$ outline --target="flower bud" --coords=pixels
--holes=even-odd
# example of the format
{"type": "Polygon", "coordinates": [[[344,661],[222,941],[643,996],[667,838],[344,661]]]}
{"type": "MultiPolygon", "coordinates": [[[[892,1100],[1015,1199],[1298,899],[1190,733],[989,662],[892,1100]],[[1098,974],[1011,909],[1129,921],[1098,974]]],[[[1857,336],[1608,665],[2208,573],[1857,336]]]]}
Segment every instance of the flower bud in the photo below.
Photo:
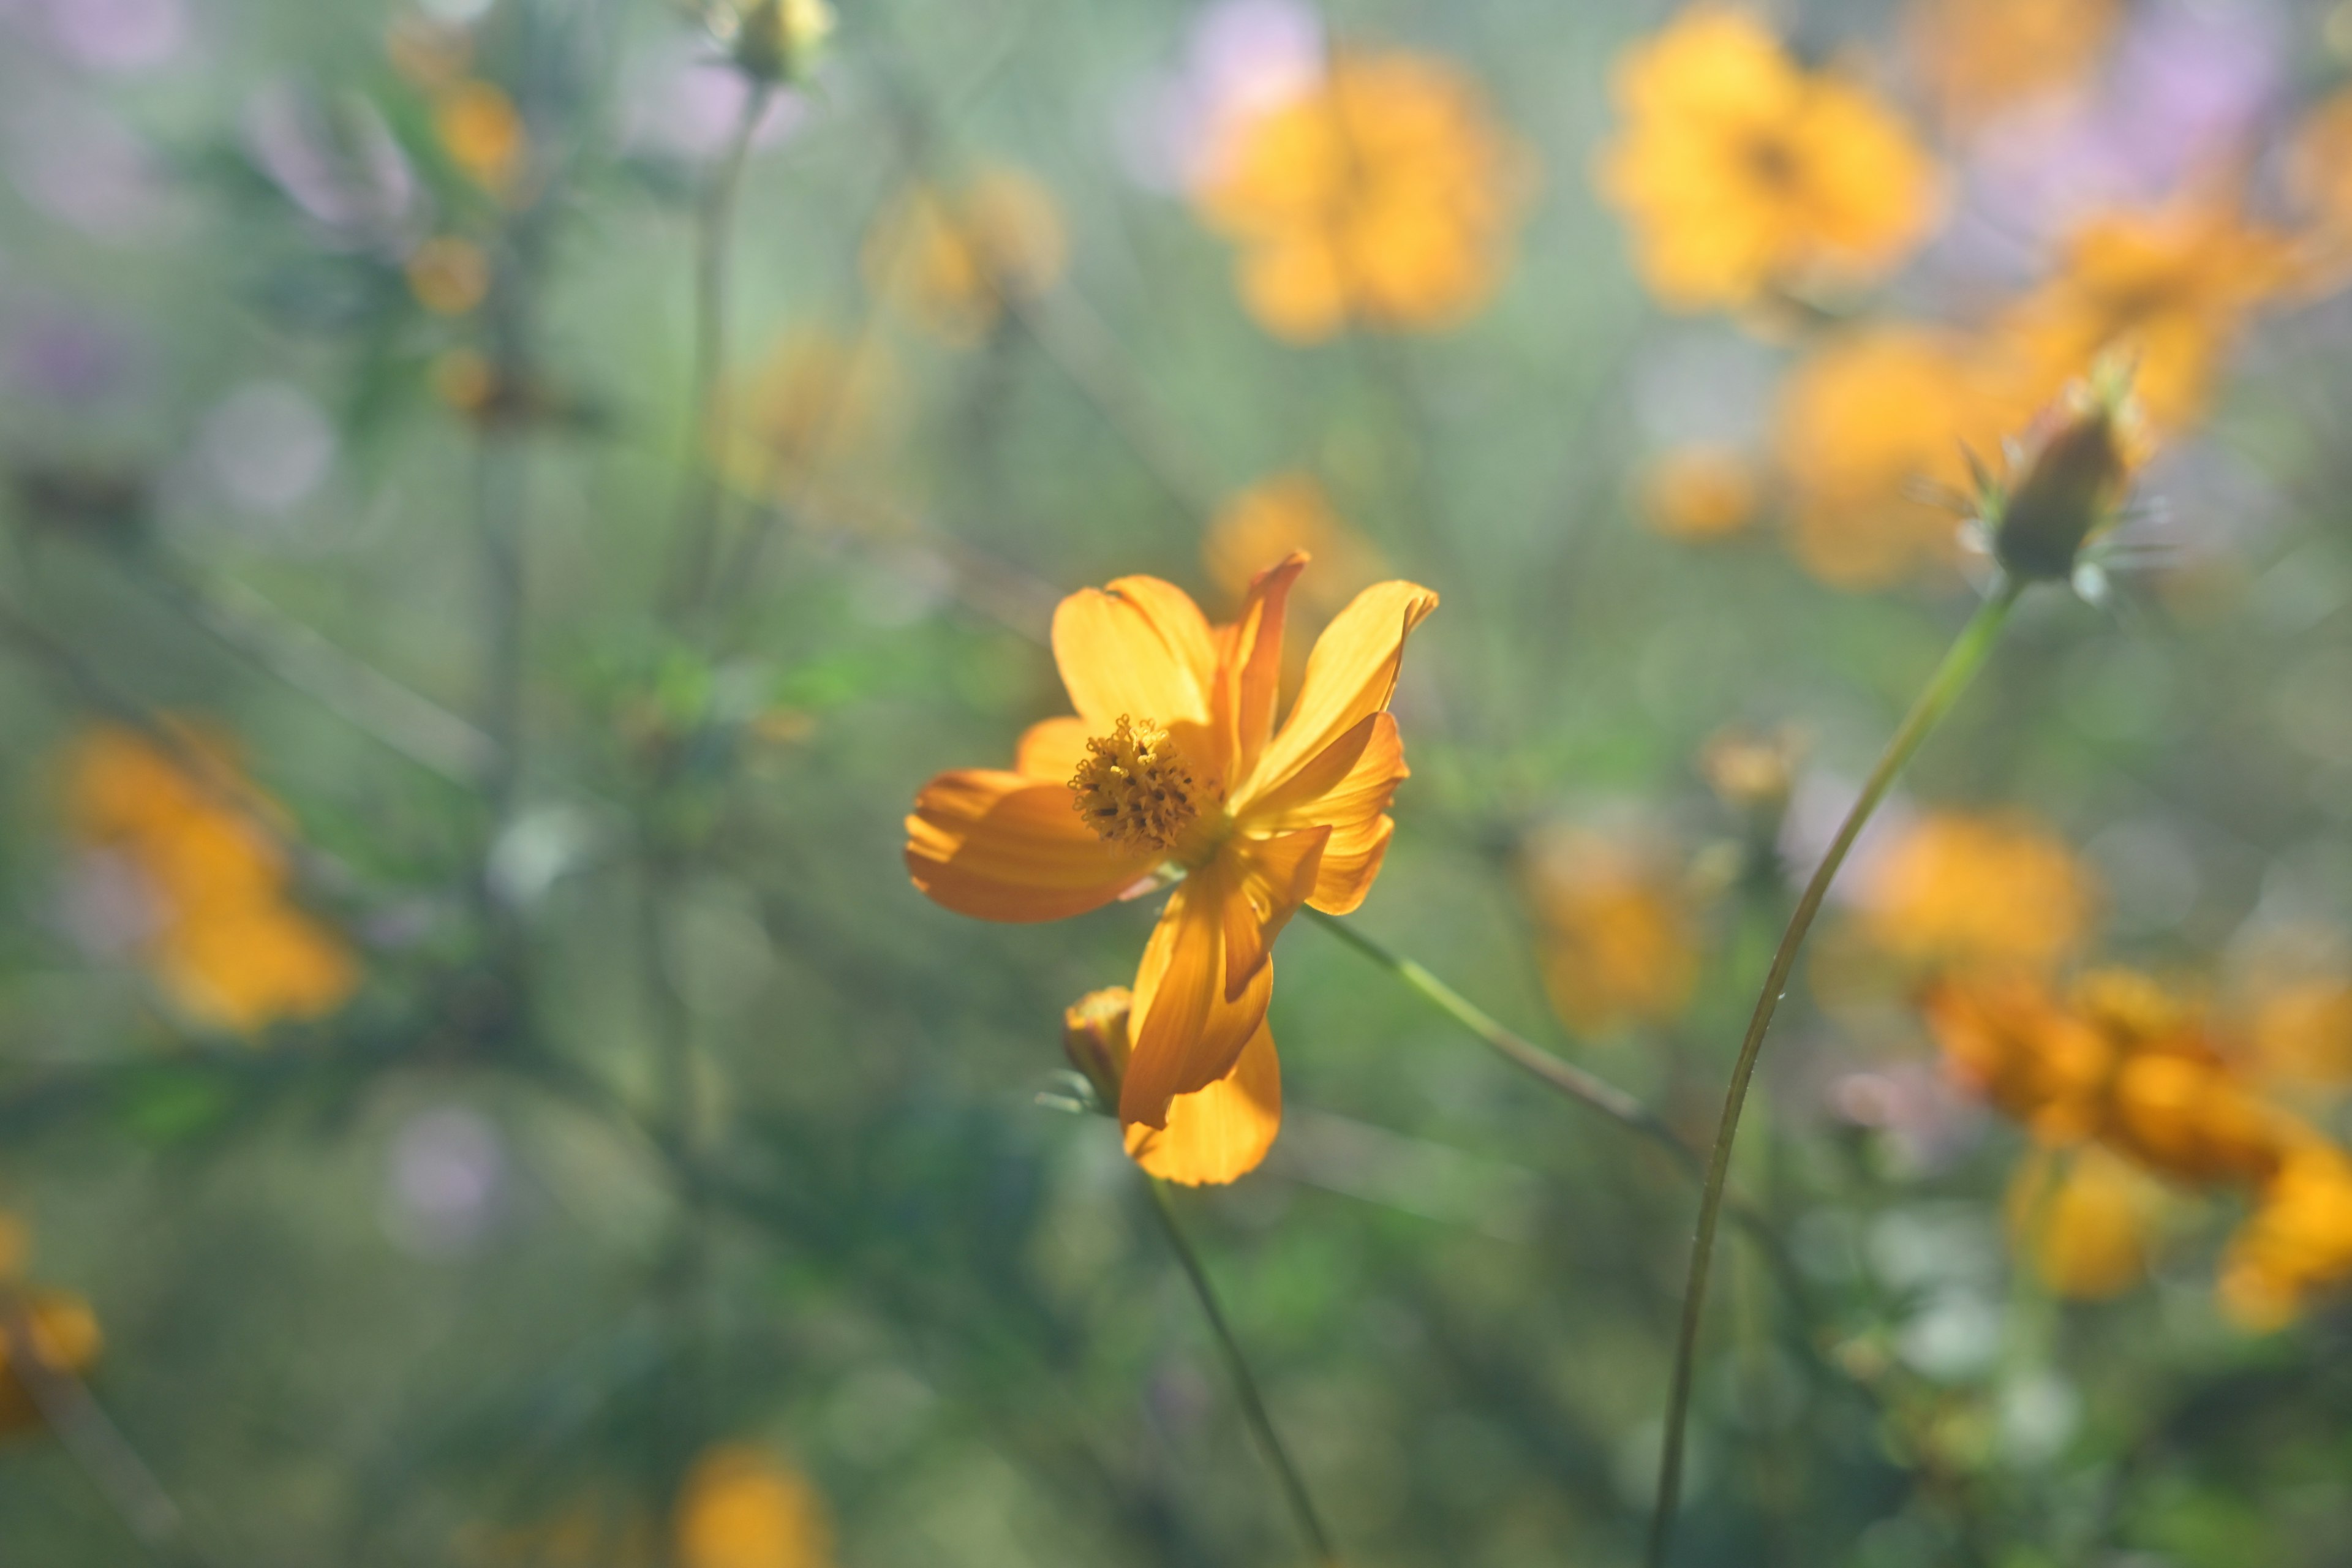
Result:
{"type": "Polygon", "coordinates": [[[1114,1107],[1118,1103],[1120,1086],[1130,1048],[1129,1020],[1134,996],[1126,987],[1116,987],[1091,992],[1066,1010],[1063,1035],[1065,1049],[1073,1066],[1092,1083],[1105,1106],[1114,1107]]]}
{"type": "Polygon", "coordinates": [[[804,78],[821,46],[833,30],[836,19],[828,0],[754,0],[740,10],[731,44],[733,59],[740,69],[758,81],[777,82],[804,78]]]}
{"type": "Polygon", "coordinates": [[[2121,376],[2104,371],[2071,390],[2012,489],[1999,500],[1993,515],[1993,549],[2001,566],[2019,579],[2065,581],[2073,577],[2083,545],[2112,523],[2123,504],[2132,468],[2137,421],[2121,376]]]}

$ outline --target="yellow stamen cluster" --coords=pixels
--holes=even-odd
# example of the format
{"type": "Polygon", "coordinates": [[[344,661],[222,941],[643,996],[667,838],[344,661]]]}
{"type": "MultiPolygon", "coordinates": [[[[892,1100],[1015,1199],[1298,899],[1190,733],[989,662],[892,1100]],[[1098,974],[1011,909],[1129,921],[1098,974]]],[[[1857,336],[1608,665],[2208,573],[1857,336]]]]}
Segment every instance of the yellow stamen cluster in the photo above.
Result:
{"type": "Polygon", "coordinates": [[[1197,787],[1192,773],[1167,731],[1148,719],[1138,721],[1122,714],[1110,735],[1088,740],[1088,755],[1069,782],[1076,810],[1107,843],[1136,849],[1169,850],[1198,816],[1197,787]]]}

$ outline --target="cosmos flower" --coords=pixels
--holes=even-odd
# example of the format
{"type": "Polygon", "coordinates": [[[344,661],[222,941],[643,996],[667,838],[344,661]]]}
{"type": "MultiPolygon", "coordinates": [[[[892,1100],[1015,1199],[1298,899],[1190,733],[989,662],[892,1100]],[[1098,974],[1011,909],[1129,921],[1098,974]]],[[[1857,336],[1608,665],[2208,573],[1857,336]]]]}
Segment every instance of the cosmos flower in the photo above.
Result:
{"type": "Polygon", "coordinates": [[[988,168],[958,188],[916,185],[877,223],[862,253],[867,285],[934,335],[955,346],[971,346],[985,338],[1002,318],[1008,300],[1041,295],[1059,279],[1066,264],[1067,242],[1060,212],[1046,188],[1028,174],[1006,167],[988,168]]]}
{"type": "Polygon", "coordinates": [[[1537,845],[1528,860],[1524,886],[1538,925],[1543,978],[1554,1006],[1569,1027],[1583,1035],[1604,1035],[1636,1024],[1667,1022],[1680,1014],[1696,984],[1698,960],[1697,914],[1681,869],[1655,845],[1589,830],[1557,835],[1537,845]]]}
{"type": "Polygon", "coordinates": [[[2097,900],[2092,878],[2063,842],[2029,818],[1941,811],[1921,817],[1874,856],[1862,881],[1860,900],[1865,934],[1880,948],[1916,963],[1941,966],[1990,966],[2044,971],[2073,954],[2089,931],[2097,900]]]}
{"type": "Polygon", "coordinates": [[[1235,1075],[1264,1021],[1272,984],[1271,944],[1301,903],[1335,915],[1354,910],[1372,886],[1393,828],[1385,808],[1406,772],[1396,721],[1387,711],[1409,633],[1437,605],[1435,594],[1403,581],[1376,584],[1357,596],[1317,640],[1286,719],[1275,725],[1286,604],[1307,557],[1297,553],[1259,574],[1233,625],[1214,628],[1179,588],[1139,575],[1065,598],[1054,616],[1052,646],[1076,715],[1036,723],[1021,739],[1014,767],[942,773],[921,791],[908,822],[907,864],[917,888],[944,907],[976,918],[1021,922],[1060,920],[1176,882],[1144,953],[1133,988],[1129,1050],[1118,1085],[1118,1119],[1129,1128],[1169,1129],[1171,1101],[1235,1075]]]}

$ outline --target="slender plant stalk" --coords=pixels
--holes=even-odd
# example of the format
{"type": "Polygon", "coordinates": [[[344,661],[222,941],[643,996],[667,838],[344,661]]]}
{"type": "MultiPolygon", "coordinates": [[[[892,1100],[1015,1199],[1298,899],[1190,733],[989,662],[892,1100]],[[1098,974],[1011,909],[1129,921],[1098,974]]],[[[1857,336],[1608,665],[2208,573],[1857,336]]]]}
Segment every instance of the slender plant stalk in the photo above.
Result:
{"type": "Polygon", "coordinates": [[[728,439],[729,395],[723,370],[731,243],[741,178],[752,141],[771,100],[772,83],[751,83],[740,114],[706,189],[698,225],[693,420],[688,458],[690,481],[683,514],[673,591],[678,605],[695,609],[708,590],[719,542],[721,475],[709,444],[728,439]]]}
{"type": "Polygon", "coordinates": [[[1711,1260],[1738,1125],[1766,1036],[1807,934],[1852,847],[1895,781],[1981,668],[2024,586],[2021,581],[2005,577],[1958,636],[1887,745],[1805,888],[1781,937],[1736,1059],[1718,1128],[1709,1156],[1689,1266],[1663,1437],[1657,1491],[1645,1556],[1649,1568],[1664,1568],[1682,1477],[1687,1413],[1711,1260]]]}
{"type": "Polygon", "coordinates": [[[1340,1559],[1297,1470],[1275,1427],[1252,1373],[1200,1259],[1182,1231],[1164,1184],[1147,1177],[1154,1213],[1213,1329],[1250,1428],[1276,1470],[1289,1508],[1315,1553],[1317,1568],[1339,1568],[1340,1559]]]}

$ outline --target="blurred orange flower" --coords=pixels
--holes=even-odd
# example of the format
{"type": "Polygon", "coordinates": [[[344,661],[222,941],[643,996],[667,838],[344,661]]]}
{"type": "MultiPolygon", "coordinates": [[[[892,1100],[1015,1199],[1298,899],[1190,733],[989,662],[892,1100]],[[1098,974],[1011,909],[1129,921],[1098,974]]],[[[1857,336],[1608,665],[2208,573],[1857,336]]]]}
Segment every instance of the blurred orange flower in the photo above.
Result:
{"type": "Polygon", "coordinates": [[[1937,170],[1906,125],[1868,89],[1834,72],[1808,72],[1792,60],[1765,25],[1745,11],[1704,4],[1685,11],[1659,34],[1630,47],[1617,63],[1611,86],[1624,125],[1601,154],[1595,172],[1601,195],[1633,224],[1641,277],[1663,304],[1684,310],[1747,306],[1772,294],[1871,282],[1898,267],[1927,236],[1939,211],[1937,170]]]}
{"type": "MultiPolygon", "coordinates": [[[[35,1349],[44,1363],[79,1376],[93,1364],[102,1350],[103,1337],[93,1311],[84,1299],[68,1292],[37,1289],[18,1291],[11,1288],[7,1293],[20,1307],[35,1349]]],[[[0,1436],[18,1432],[40,1424],[40,1407],[16,1371],[16,1358],[23,1351],[11,1331],[0,1331],[0,1436]]]]}
{"type": "Polygon", "coordinates": [[[2031,1259],[2042,1281],[2059,1296],[2098,1300],[2122,1294],[2141,1281],[2147,1274],[2153,1221],[2164,1197],[2160,1186],[2126,1162],[2092,1145],[2065,1154],[2039,1150],[2020,1163],[2012,1176],[2006,1207],[2014,1247],[2031,1259]]]}
{"type": "Polygon", "coordinates": [[[2221,1297],[2224,1309],[2240,1323],[2259,1332],[2275,1330],[2294,1318],[2311,1296],[2352,1279],[2352,1161],[2340,1150],[2315,1141],[2298,1147],[2260,1194],[2254,1210],[2232,1241],[2221,1268],[2221,1297]]]}
{"type": "Polygon", "coordinates": [[[1585,1035],[1602,1035],[1633,1025],[1667,1022],[1679,1016],[1695,988],[1698,964],[1698,915],[1680,868],[1657,847],[1584,830],[1556,835],[1533,847],[1523,880],[1538,925],[1542,973],[1554,1007],[1570,1029],[1585,1035]]]}
{"type": "Polygon", "coordinates": [[[1241,246],[1240,285],[1244,306],[1268,331],[1293,342],[1318,342],[1351,324],[1391,330],[1436,330],[1457,324],[1486,302],[1504,271],[1509,241],[1530,183],[1528,152],[1491,119],[1475,82],[1448,63],[1406,52],[1339,56],[1318,86],[1251,113],[1226,131],[1194,195],[1204,222],[1241,246]]]}
{"type": "Polygon", "coordinates": [[[2352,89],[2339,90],[2315,109],[2298,130],[2291,148],[2287,172],[2291,190],[2313,221],[2309,282],[2324,292],[2352,279],[2352,89]]]}
{"type": "Polygon", "coordinates": [[[1780,388],[1774,435],[1777,461],[1789,489],[1790,547],[1804,569],[1826,584],[1853,589],[1885,586],[1930,566],[1948,566],[1958,559],[1961,518],[1956,508],[1972,488],[1965,453],[1990,456],[2031,405],[2013,396],[1971,339],[1938,328],[1895,322],[1858,328],[1832,338],[1798,365],[1780,388]],[[1948,491],[1955,500],[1946,504],[1926,490],[1948,491]]]}
{"type": "Polygon", "coordinates": [[[2133,366],[2133,391],[2159,433],[2178,429],[2200,415],[2231,348],[2258,306],[2294,281],[2294,253],[2284,236],[2248,225],[2235,210],[2209,199],[2150,210],[2109,213],[2088,220],[2066,241],[2056,274],[2002,313],[1995,332],[2014,357],[2026,395],[2036,404],[2046,402],[2110,353],[2120,354],[2133,366]]]}
{"type": "Polygon", "coordinates": [[[2118,0],[1912,0],[1906,28],[1910,56],[1949,123],[1967,129],[2000,111],[2075,87],[2102,58],[2116,35],[2123,8],[2118,0]]]}
{"type": "Polygon", "coordinates": [[[428,310],[440,315],[462,315],[473,310],[488,296],[491,279],[490,263],[479,246],[460,237],[441,236],[425,240],[407,258],[404,270],[414,297],[428,310]]]}
{"type": "Polygon", "coordinates": [[[1339,516],[1320,483],[1309,474],[1292,472],[1265,479],[1231,498],[1213,519],[1202,544],[1202,560],[1212,581],[1235,604],[1244,598],[1262,563],[1303,551],[1318,563],[1318,572],[1302,581],[1297,592],[1303,605],[1328,617],[1386,569],[1379,551],[1339,516]]]}
{"type": "Polygon", "coordinates": [[[1046,187],[1024,171],[999,166],[984,170],[958,188],[917,184],[877,224],[863,250],[863,268],[868,285],[939,338],[955,346],[970,346],[984,339],[1001,321],[1008,300],[1042,295],[1061,277],[1066,264],[1067,244],[1061,214],[1046,187]]]}
{"type": "Polygon", "coordinates": [[[889,366],[880,348],[870,341],[851,342],[820,327],[791,331],[779,339],[764,363],[729,400],[733,429],[718,458],[722,470],[736,486],[753,493],[791,492],[826,462],[866,436],[885,413],[893,391],[889,366]]]}
{"type": "Polygon", "coordinates": [[[2071,955],[2088,933],[2096,902],[2094,880],[2063,841],[2027,818],[1942,811],[1927,814],[1900,831],[1868,866],[1859,889],[1863,928],[1878,947],[1907,960],[1931,965],[1992,965],[2047,969],[2071,955]]]}
{"type": "Polygon", "coordinates": [[[2290,979],[2266,988],[2254,1003],[2248,1030],[2254,1063],[2266,1076],[2293,1082],[2329,1085],[2352,1084],[2352,983],[2336,976],[2290,979]]]}
{"type": "Polygon", "coordinates": [[[2054,1145],[2079,1142],[2095,1135],[2106,1123],[2105,1092],[2115,1067],[2116,1046],[2096,1026],[2059,1003],[2043,983],[2020,975],[1976,973],[1939,980],[1924,994],[1922,1010],[1952,1078],[2020,1122],[2041,1142],[2054,1145]]]}
{"type": "Polygon", "coordinates": [[[1677,447],[1652,461],[1640,481],[1641,513],[1653,530],[1669,538],[1694,542],[1723,537],[1745,530],[1754,519],[1761,502],[1761,480],[1755,461],[1738,449],[1704,445],[1677,447]]]}
{"type": "Polygon", "coordinates": [[[202,777],[146,737],[112,726],[85,733],[68,757],[67,783],[71,826],[82,845],[122,857],[150,906],[141,952],[166,994],[194,1022],[251,1035],[276,1020],[318,1018],[342,1005],[358,985],[358,966],[342,941],[290,901],[286,855],[262,826],[277,808],[241,774],[225,746],[192,736],[186,743],[207,771],[202,777]]]}
{"type": "Polygon", "coordinates": [[[503,199],[512,195],[530,158],[530,139],[522,119],[510,98],[494,83],[468,79],[440,93],[434,106],[434,125],[444,150],[460,171],[489,193],[503,199]]]}
{"type": "Polygon", "coordinates": [[[1352,911],[1371,888],[1393,829],[1385,809],[1406,772],[1397,725],[1388,711],[1409,633],[1437,605],[1434,593],[1402,581],[1366,588],[1321,634],[1285,722],[1275,728],[1286,602],[1307,557],[1298,553],[1259,574],[1234,625],[1214,629],[1183,592],[1151,577],[1129,577],[1065,598],[1054,616],[1053,647],[1076,716],[1043,721],[1022,736],[1014,769],[942,773],[922,790],[908,820],[907,862],[916,887],[946,908],[982,919],[1034,922],[1073,916],[1181,879],[1147,945],[1133,990],[1132,1047],[1118,1089],[1122,1124],[1166,1130],[1171,1100],[1244,1072],[1251,1047],[1274,1055],[1263,1025],[1272,985],[1271,942],[1302,902],[1333,914],[1352,911]]]}
{"type": "Polygon", "coordinates": [[[696,1460],[680,1490],[675,1521],[676,1568],[829,1568],[833,1562],[832,1527],[822,1494],[796,1469],[764,1449],[743,1444],[726,1444],[709,1448],[696,1460]]]}

